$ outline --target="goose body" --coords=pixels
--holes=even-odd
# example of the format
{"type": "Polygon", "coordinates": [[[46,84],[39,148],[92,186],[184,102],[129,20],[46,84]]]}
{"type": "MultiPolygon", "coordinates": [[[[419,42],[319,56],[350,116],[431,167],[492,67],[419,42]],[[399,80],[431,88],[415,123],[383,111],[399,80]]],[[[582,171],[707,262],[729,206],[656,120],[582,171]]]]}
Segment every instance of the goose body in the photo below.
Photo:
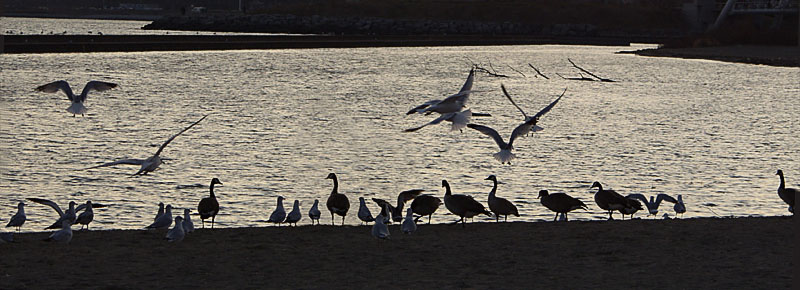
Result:
{"type": "Polygon", "coordinates": [[[206,219],[211,218],[211,226],[213,229],[215,221],[215,217],[219,211],[219,204],[215,195],[214,188],[216,184],[223,185],[218,178],[212,178],[209,189],[209,197],[201,199],[198,205],[198,212],[200,216],[203,229],[204,225],[206,219]]]}
{"type": "Polygon", "coordinates": [[[403,233],[410,234],[417,230],[417,227],[415,221],[413,217],[413,211],[410,207],[409,209],[408,207],[406,215],[402,223],[401,230],[402,228],[403,233]]]}
{"type": "Polygon", "coordinates": [[[502,198],[496,196],[497,187],[498,183],[495,175],[491,175],[484,180],[493,180],[493,187],[489,194],[488,200],[488,204],[490,209],[494,214],[496,218],[496,222],[499,222],[499,216],[502,215],[504,216],[504,221],[507,221],[507,216],[510,215],[520,216],[517,207],[512,203],[506,199],[502,198]]]}
{"type": "Polygon", "coordinates": [[[795,199],[799,189],[791,188],[786,188],[785,183],[784,174],[782,170],[778,170],[776,174],[780,176],[780,184],[777,191],[779,196],[789,207],[789,211],[793,214],[793,208],[795,203],[795,199]]]}
{"type": "Polygon", "coordinates": [[[17,211],[10,219],[6,226],[7,227],[16,227],[18,232],[20,230],[21,226],[25,223],[27,219],[24,208],[25,204],[23,202],[19,202],[18,204],[17,211]]]}
{"type": "Polygon", "coordinates": [[[319,200],[315,199],[313,206],[311,208],[308,213],[309,218],[312,220],[312,225],[314,225],[316,220],[317,225],[319,222],[319,220],[321,216],[321,213],[319,209],[318,210],[319,200]]]}
{"type": "Polygon", "coordinates": [[[81,228],[82,230],[85,225],[87,230],[89,229],[89,225],[93,220],[94,216],[92,203],[91,201],[87,201],[85,205],[85,208],[83,212],[82,211],[80,215],[78,215],[74,223],[77,224],[81,224],[81,228]]]}
{"type": "Polygon", "coordinates": [[[173,220],[172,211],[172,206],[168,204],[169,205],[166,205],[164,214],[159,217],[158,219],[148,226],[145,228],[150,229],[165,229],[169,228],[172,224],[173,220]]]}
{"type": "Polygon", "coordinates": [[[293,206],[292,210],[288,213],[285,221],[287,224],[296,226],[296,224],[302,217],[302,215],[300,211],[300,204],[299,200],[295,200],[293,204],[293,206]]]}
{"type": "Polygon", "coordinates": [[[638,200],[633,198],[625,197],[626,201],[627,199],[627,204],[622,209],[618,210],[622,215],[624,221],[625,215],[630,215],[631,217],[629,218],[633,219],[633,215],[638,211],[643,209],[642,205],[638,200]]]}
{"type": "Polygon", "coordinates": [[[190,233],[194,231],[194,225],[191,219],[190,214],[190,209],[184,209],[184,213],[182,223],[184,231],[186,234],[190,233]]]}
{"type": "Polygon", "coordinates": [[[179,216],[174,218],[174,222],[175,221],[173,228],[168,231],[165,237],[165,239],[169,242],[179,242],[183,240],[185,236],[185,232],[183,224],[183,218],[179,216]]]}
{"type": "Polygon", "coordinates": [[[538,198],[541,200],[541,204],[550,210],[556,213],[554,220],[555,221],[559,219],[559,215],[563,215],[563,220],[566,221],[568,220],[567,214],[571,211],[579,209],[587,210],[588,208],[585,203],[578,199],[570,196],[564,193],[555,193],[551,194],[546,190],[540,190],[538,198]]]}
{"type": "Polygon", "coordinates": [[[161,145],[155,154],[145,159],[123,159],[87,168],[86,169],[91,169],[110,166],[121,165],[140,165],[140,169],[132,176],[144,175],[154,171],[163,163],[160,155],[166,146],[178,136],[185,132],[206,118],[209,115],[205,115],[200,119],[171,137],[161,145]]]}
{"type": "Polygon", "coordinates": [[[428,224],[430,224],[432,216],[442,203],[442,200],[437,197],[431,195],[425,194],[416,197],[411,204],[410,207],[413,211],[415,213],[421,217],[424,216],[428,216],[429,218],[428,224]]]}
{"type": "Polygon", "coordinates": [[[338,193],[338,179],[335,173],[331,173],[325,178],[333,180],[333,188],[327,200],[326,205],[328,209],[331,213],[332,219],[332,225],[334,222],[334,215],[338,215],[342,216],[342,226],[350,206],[349,200],[346,195],[338,193]]]}
{"type": "Polygon", "coordinates": [[[365,199],[363,197],[359,197],[359,206],[358,217],[362,222],[363,223],[373,222],[375,219],[372,215],[369,209],[366,205],[365,199]]]}
{"type": "Polygon", "coordinates": [[[648,210],[649,214],[654,216],[654,219],[658,213],[658,209],[662,201],[666,201],[674,203],[678,203],[676,199],[666,194],[659,194],[656,196],[650,196],[649,200],[645,198],[645,196],[641,194],[630,194],[625,197],[635,199],[642,202],[648,210]]]}
{"type": "Polygon", "coordinates": [[[39,86],[34,90],[47,93],[55,93],[60,90],[66,95],[71,102],[71,106],[67,108],[67,111],[73,114],[73,117],[78,114],[84,115],[88,109],[83,104],[88,96],[88,92],[95,91],[101,92],[115,88],[119,85],[114,83],[99,81],[89,81],[84,87],[80,95],[74,95],[68,82],[63,80],[61,80],[39,86]]]}
{"type": "Polygon", "coordinates": [[[280,226],[281,223],[283,223],[286,217],[286,212],[283,206],[283,202],[284,198],[285,197],[279,196],[277,198],[277,205],[275,210],[273,211],[268,220],[268,222],[277,224],[280,226]]]}
{"type": "Polygon", "coordinates": [[[73,236],[73,231],[72,233],[71,227],[72,223],[68,220],[63,220],[61,225],[61,229],[52,233],[45,241],[51,241],[68,244],[71,240],[73,236]]]}
{"type": "Polygon", "coordinates": [[[591,188],[597,187],[598,190],[594,197],[596,204],[602,209],[607,211],[609,215],[609,220],[613,219],[612,212],[624,209],[629,206],[630,201],[626,198],[613,190],[604,190],[601,184],[597,181],[592,184],[591,188]]]}
{"type": "Polygon", "coordinates": [[[484,214],[491,217],[491,212],[487,211],[484,206],[471,197],[472,196],[457,194],[452,194],[450,186],[446,180],[442,180],[442,187],[445,187],[446,191],[444,197],[444,202],[445,206],[450,212],[459,217],[463,228],[465,225],[465,218],[471,218],[480,214],[484,214]]]}

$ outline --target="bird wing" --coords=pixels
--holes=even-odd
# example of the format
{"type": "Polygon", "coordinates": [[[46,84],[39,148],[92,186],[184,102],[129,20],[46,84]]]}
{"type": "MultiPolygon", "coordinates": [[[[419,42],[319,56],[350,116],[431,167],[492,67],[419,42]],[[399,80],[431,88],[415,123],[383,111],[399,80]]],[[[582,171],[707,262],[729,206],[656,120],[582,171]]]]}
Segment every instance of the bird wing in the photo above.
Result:
{"type": "Polygon", "coordinates": [[[38,198],[27,198],[27,200],[44,205],[50,206],[52,208],[58,213],[60,217],[64,215],[64,213],[56,203],[52,201],[46,199],[38,198]]]}
{"type": "Polygon", "coordinates": [[[523,135],[526,134],[531,131],[531,129],[535,126],[539,119],[535,118],[527,118],[526,121],[519,125],[513,130],[508,144],[513,145],[514,140],[523,135]]]}
{"type": "Polygon", "coordinates": [[[564,95],[567,90],[566,87],[563,93],[554,101],[537,113],[537,114],[532,118],[537,119],[541,117],[552,109],[560,100],[564,95]]]}
{"type": "Polygon", "coordinates": [[[441,104],[445,104],[452,103],[462,106],[466,105],[469,95],[474,91],[470,90],[464,90],[449,96],[437,104],[437,105],[441,104]]]}
{"type": "Polygon", "coordinates": [[[475,68],[473,67],[470,71],[466,80],[459,92],[471,91],[472,89],[473,81],[474,83],[475,68]]]}
{"type": "MultiPolygon", "coordinates": [[[[98,208],[103,208],[109,206],[105,204],[93,203],[92,202],[92,207],[93,209],[98,208]]],[[[78,212],[88,207],[88,206],[85,202],[84,204],[78,205],[75,210],[77,212],[78,212]]]]}
{"type": "Polygon", "coordinates": [[[206,118],[209,115],[204,115],[202,118],[195,122],[178,133],[171,137],[164,143],[160,146],[158,150],[154,155],[155,156],[159,156],[160,154],[167,145],[175,138],[194,126],[206,118]]]}
{"type": "Polygon", "coordinates": [[[630,194],[626,196],[627,198],[632,199],[637,199],[641,201],[650,208],[652,206],[649,202],[644,195],[636,193],[634,194],[630,194]]]}
{"type": "Polygon", "coordinates": [[[677,203],[678,201],[674,198],[666,194],[661,193],[663,194],[658,194],[656,198],[656,205],[658,205],[664,200],[665,200],[672,203],[677,203]]]}
{"type": "Polygon", "coordinates": [[[406,113],[406,115],[408,115],[421,112],[426,108],[432,105],[434,105],[442,101],[440,100],[430,100],[426,102],[414,108],[413,108],[406,113]]]}
{"type": "Polygon", "coordinates": [[[67,81],[61,80],[42,85],[34,89],[37,91],[49,93],[54,93],[60,90],[64,92],[70,101],[74,101],[75,96],[70,87],[67,81]]]}
{"type": "Polygon", "coordinates": [[[455,116],[457,114],[455,113],[447,113],[441,115],[437,118],[428,123],[422,125],[418,127],[406,129],[404,132],[414,132],[425,127],[429,125],[435,125],[440,123],[445,120],[447,120],[455,116]]]}
{"type": "Polygon", "coordinates": [[[112,162],[110,162],[95,166],[86,168],[84,170],[92,169],[102,167],[112,166],[122,164],[136,165],[140,165],[144,163],[145,159],[121,159],[123,160],[119,160],[112,162]]]}
{"type": "Polygon", "coordinates": [[[402,200],[404,203],[419,196],[424,190],[418,189],[414,189],[412,190],[408,190],[401,192],[398,196],[398,200],[402,200]]]}
{"type": "Polygon", "coordinates": [[[515,102],[507,91],[503,84],[501,82],[501,89],[503,93],[512,104],[513,105],[522,113],[526,120],[528,120],[528,116],[527,115],[515,102]]]}
{"type": "Polygon", "coordinates": [[[83,103],[87,97],[89,92],[93,90],[100,92],[112,89],[118,86],[117,84],[108,82],[98,81],[91,81],[86,84],[77,100],[83,103]]]}
{"type": "Polygon", "coordinates": [[[467,126],[493,138],[496,143],[500,148],[501,150],[506,148],[508,144],[505,143],[497,131],[489,127],[481,125],[475,124],[468,124],[467,126]]]}

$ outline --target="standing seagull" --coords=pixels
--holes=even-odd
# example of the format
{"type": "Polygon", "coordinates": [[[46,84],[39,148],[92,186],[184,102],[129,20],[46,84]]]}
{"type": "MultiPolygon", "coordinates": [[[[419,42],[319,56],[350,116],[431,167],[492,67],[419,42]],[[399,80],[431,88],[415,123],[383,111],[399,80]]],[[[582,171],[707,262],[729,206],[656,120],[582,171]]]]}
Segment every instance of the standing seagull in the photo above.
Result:
{"type": "Polygon", "coordinates": [[[16,227],[18,232],[20,231],[21,226],[25,223],[26,219],[26,217],[24,209],[25,204],[23,202],[19,202],[18,205],[18,209],[16,213],[11,217],[6,227],[16,227]]]}
{"type": "Polygon", "coordinates": [[[402,231],[407,234],[410,234],[416,231],[417,227],[413,217],[413,211],[410,207],[409,209],[408,207],[406,215],[402,224],[402,231]]]}
{"type": "Polygon", "coordinates": [[[444,197],[444,203],[446,208],[455,215],[460,217],[460,222],[462,223],[462,227],[465,227],[465,218],[471,218],[479,214],[485,214],[491,218],[491,212],[487,211],[483,205],[478,202],[471,196],[459,194],[452,194],[450,186],[446,180],[442,180],[442,187],[445,187],[446,191],[444,197]]]}
{"type": "Polygon", "coordinates": [[[332,226],[334,222],[334,214],[342,216],[342,226],[344,223],[345,218],[350,206],[348,197],[343,194],[338,194],[338,181],[337,177],[335,173],[330,173],[325,179],[333,179],[333,188],[327,200],[326,205],[331,213],[332,219],[332,226]]]}
{"type": "Polygon", "coordinates": [[[148,226],[145,228],[150,229],[164,229],[169,228],[169,227],[172,223],[173,216],[172,215],[172,206],[168,204],[165,209],[165,213],[158,218],[158,219],[148,226]]]}
{"type": "Polygon", "coordinates": [[[185,236],[185,231],[183,225],[183,218],[179,216],[178,216],[174,218],[174,222],[175,220],[174,227],[168,231],[165,237],[165,239],[169,242],[179,242],[183,240],[185,236]]]}
{"type": "Polygon", "coordinates": [[[287,224],[296,226],[296,223],[301,219],[302,215],[299,208],[300,202],[299,200],[295,200],[293,204],[293,206],[292,210],[288,213],[285,221],[287,224]]]}
{"type": "MultiPolygon", "coordinates": [[[[516,108],[521,112],[524,117],[526,123],[532,119],[536,119],[537,120],[552,109],[560,100],[564,95],[567,90],[566,88],[558,98],[550,104],[533,116],[528,116],[514,101],[510,95],[507,91],[503,84],[501,84],[501,89],[503,93],[516,108]]],[[[543,130],[544,129],[534,124],[535,125],[531,127],[529,132],[531,133],[543,130]]]]}
{"type": "Polygon", "coordinates": [[[96,81],[91,81],[86,84],[80,95],[76,96],[72,91],[67,81],[62,80],[39,86],[34,90],[47,93],[54,93],[60,90],[63,91],[71,102],[71,106],[67,108],[67,111],[73,114],[73,118],[77,114],[81,114],[82,116],[87,112],[87,108],[83,105],[90,91],[94,90],[100,92],[112,89],[118,86],[117,84],[108,82],[96,81]]]}
{"type": "Polygon", "coordinates": [[[163,215],[164,214],[165,204],[163,202],[159,202],[159,207],[156,216],[154,218],[154,222],[159,219],[159,217],[163,215]]]}
{"type": "Polygon", "coordinates": [[[319,200],[317,199],[316,198],[312,207],[309,211],[308,214],[309,217],[312,221],[312,225],[314,225],[316,220],[316,224],[319,224],[319,220],[321,216],[321,213],[319,209],[318,210],[319,200]]]}
{"type": "Polygon", "coordinates": [[[190,209],[184,209],[184,214],[182,222],[183,228],[185,233],[190,233],[194,231],[194,225],[190,217],[190,209]]]}
{"type": "Polygon", "coordinates": [[[210,185],[210,196],[202,199],[201,200],[198,205],[198,212],[200,215],[203,229],[204,227],[205,219],[210,218],[212,219],[211,223],[212,230],[215,222],[215,217],[219,211],[219,204],[216,197],[214,192],[214,188],[215,184],[223,185],[218,178],[212,178],[210,185]]]}
{"type": "Polygon", "coordinates": [[[277,198],[277,205],[275,210],[273,211],[268,220],[268,222],[278,224],[279,227],[281,223],[283,223],[286,218],[286,212],[282,203],[285,197],[279,196],[277,198]]]}
{"type": "Polygon", "coordinates": [[[369,209],[366,205],[365,199],[363,197],[359,197],[359,205],[358,218],[362,221],[362,225],[364,223],[373,222],[375,219],[372,215],[369,209]]]}
{"type": "Polygon", "coordinates": [[[656,219],[659,207],[661,202],[665,200],[673,203],[677,203],[676,199],[666,194],[659,194],[656,196],[650,196],[649,202],[644,195],[640,194],[628,194],[627,198],[637,199],[643,203],[648,210],[649,214],[654,216],[656,219]]]}
{"type": "Polygon", "coordinates": [[[55,210],[59,215],[59,219],[54,223],[50,226],[44,229],[56,229],[62,227],[62,222],[66,220],[70,225],[74,224],[77,217],[76,214],[75,201],[70,201],[68,210],[66,212],[62,211],[60,207],[54,202],[46,199],[36,198],[28,198],[28,200],[41,204],[49,206],[55,210]]]}
{"type": "Polygon", "coordinates": [[[388,218],[383,216],[379,214],[376,218],[372,228],[371,234],[375,237],[381,239],[388,239],[390,235],[390,233],[388,229],[388,227],[384,222],[385,219],[388,218]]]}
{"type": "Polygon", "coordinates": [[[780,184],[778,188],[778,194],[781,199],[789,206],[789,211],[793,213],[793,208],[795,203],[795,199],[798,192],[798,190],[794,188],[786,188],[785,183],[784,175],[782,170],[778,170],[776,174],[780,176],[780,184]]]}
{"type": "Polygon", "coordinates": [[[570,196],[564,193],[557,193],[551,194],[546,190],[540,190],[538,197],[541,201],[541,204],[556,213],[554,220],[555,222],[559,218],[559,214],[563,215],[563,220],[568,221],[567,213],[573,210],[580,209],[588,210],[588,209],[585,203],[576,198],[570,196]]]}
{"type": "Polygon", "coordinates": [[[684,213],[686,212],[686,208],[682,198],[682,195],[680,194],[678,195],[677,196],[677,201],[675,204],[673,208],[677,217],[677,214],[680,214],[682,219],[684,213]]]}
{"type": "Polygon", "coordinates": [[[85,208],[83,212],[79,215],[77,217],[74,223],[75,224],[81,224],[81,231],[85,225],[87,230],[89,229],[89,222],[90,224],[93,220],[94,216],[93,210],[93,206],[91,201],[87,201],[85,204],[85,208]]]}
{"type": "Polygon", "coordinates": [[[142,175],[146,175],[147,173],[155,171],[163,162],[160,156],[161,153],[168,144],[174,139],[206,118],[209,115],[204,115],[202,118],[192,124],[170,138],[160,146],[156,153],[152,156],[146,159],[124,159],[95,166],[87,168],[85,169],[90,169],[102,167],[111,166],[122,164],[131,165],[140,165],[141,169],[132,176],[142,175]]]}
{"type": "Polygon", "coordinates": [[[489,194],[488,200],[488,204],[490,209],[494,214],[496,218],[496,222],[499,222],[499,216],[502,215],[504,216],[504,222],[507,221],[507,216],[512,214],[518,217],[520,216],[517,207],[512,203],[506,199],[497,197],[496,196],[497,187],[498,183],[495,175],[489,175],[485,180],[493,180],[493,187],[489,194]]]}
{"type": "Polygon", "coordinates": [[[73,236],[73,231],[72,233],[71,227],[72,223],[68,220],[63,220],[62,222],[61,229],[52,233],[48,238],[43,241],[54,241],[68,244],[71,240],[73,236]]]}

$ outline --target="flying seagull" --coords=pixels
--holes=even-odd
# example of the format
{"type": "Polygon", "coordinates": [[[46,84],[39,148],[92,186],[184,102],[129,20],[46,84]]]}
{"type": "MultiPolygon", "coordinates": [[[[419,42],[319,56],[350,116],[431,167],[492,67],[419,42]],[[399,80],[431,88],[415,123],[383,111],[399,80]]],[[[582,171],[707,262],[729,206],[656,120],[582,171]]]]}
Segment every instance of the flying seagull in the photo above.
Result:
{"type": "Polygon", "coordinates": [[[95,166],[87,168],[85,169],[92,169],[96,168],[109,166],[113,166],[121,164],[140,165],[141,169],[132,176],[142,175],[146,175],[147,173],[155,171],[162,163],[162,160],[160,156],[161,153],[168,144],[174,139],[206,118],[209,115],[204,115],[202,118],[192,124],[170,138],[160,146],[156,153],[152,156],[146,159],[124,159],[95,166]]]}
{"type": "Polygon", "coordinates": [[[77,114],[81,114],[82,116],[87,112],[87,108],[83,105],[90,91],[94,90],[100,92],[116,88],[118,85],[114,83],[99,81],[89,81],[85,86],[81,94],[76,96],[71,89],[67,81],[60,80],[37,87],[35,90],[40,92],[51,93],[55,93],[60,90],[63,91],[71,102],[71,106],[67,108],[67,111],[73,114],[73,118],[77,114]]]}
{"type": "MultiPolygon", "coordinates": [[[[560,100],[563,97],[567,90],[566,88],[558,98],[550,104],[533,116],[528,116],[515,102],[507,91],[504,85],[501,83],[501,89],[503,93],[516,108],[521,112],[524,117],[526,123],[532,119],[538,119],[551,110],[560,100]]],[[[535,125],[529,129],[531,133],[543,130],[543,128],[535,125]]]]}

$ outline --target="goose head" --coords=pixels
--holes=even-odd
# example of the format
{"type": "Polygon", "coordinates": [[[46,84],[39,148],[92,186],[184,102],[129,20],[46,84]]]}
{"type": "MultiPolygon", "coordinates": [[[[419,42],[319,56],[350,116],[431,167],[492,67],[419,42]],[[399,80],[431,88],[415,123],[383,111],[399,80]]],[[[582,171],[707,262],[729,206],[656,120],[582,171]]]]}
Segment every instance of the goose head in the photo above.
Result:
{"type": "Polygon", "coordinates": [[[484,179],[487,180],[491,180],[496,182],[497,180],[495,175],[490,175],[486,178],[484,179]]]}
{"type": "Polygon", "coordinates": [[[329,173],[326,178],[327,179],[335,179],[337,178],[335,173],[329,173]]]}
{"type": "Polygon", "coordinates": [[[219,185],[223,185],[223,183],[217,178],[213,178],[211,182],[212,185],[219,184],[219,185]]]}
{"type": "Polygon", "coordinates": [[[445,180],[442,180],[442,187],[449,187],[449,183],[445,180]]]}
{"type": "Polygon", "coordinates": [[[778,171],[777,169],[776,175],[784,176],[783,175],[783,171],[779,169],[778,171]]]}
{"type": "Polygon", "coordinates": [[[593,188],[598,187],[596,188],[602,189],[602,185],[597,181],[595,181],[591,186],[590,188],[593,188]]]}
{"type": "Polygon", "coordinates": [[[545,197],[549,196],[549,194],[548,190],[541,190],[540,189],[539,194],[537,198],[542,199],[540,198],[545,197]]]}

